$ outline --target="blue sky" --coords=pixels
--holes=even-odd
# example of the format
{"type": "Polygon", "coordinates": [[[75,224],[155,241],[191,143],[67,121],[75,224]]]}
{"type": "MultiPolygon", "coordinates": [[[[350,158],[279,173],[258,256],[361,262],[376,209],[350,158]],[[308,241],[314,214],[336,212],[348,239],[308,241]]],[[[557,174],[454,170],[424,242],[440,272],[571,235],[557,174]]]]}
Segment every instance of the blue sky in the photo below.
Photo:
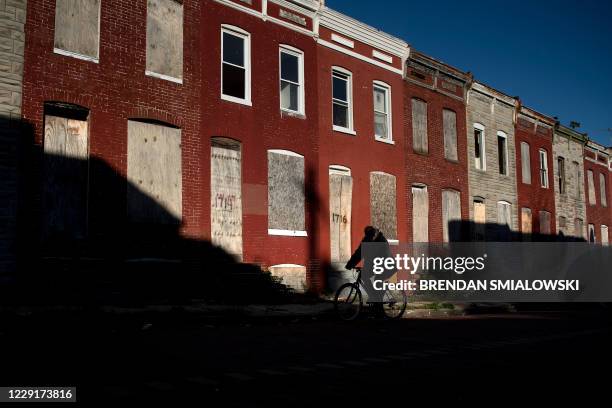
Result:
{"type": "Polygon", "coordinates": [[[580,131],[586,131],[591,138],[608,146],[612,145],[612,133],[604,131],[612,126],[612,0],[516,0],[512,1],[484,0],[453,1],[447,0],[379,0],[375,1],[327,0],[326,5],[388,33],[404,39],[414,48],[465,71],[471,71],[477,79],[512,96],[519,96],[525,105],[551,116],[556,116],[566,125],[573,120],[581,123],[580,131]]]}

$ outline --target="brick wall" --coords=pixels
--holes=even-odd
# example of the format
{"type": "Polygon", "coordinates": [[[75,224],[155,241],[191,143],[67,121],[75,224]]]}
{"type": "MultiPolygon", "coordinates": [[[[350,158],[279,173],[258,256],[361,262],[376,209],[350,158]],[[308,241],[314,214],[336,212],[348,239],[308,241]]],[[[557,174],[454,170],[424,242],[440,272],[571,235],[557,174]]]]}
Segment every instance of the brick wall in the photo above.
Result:
{"type": "Polygon", "coordinates": [[[597,243],[601,243],[601,226],[604,225],[608,226],[608,234],[610,235],[611,220],[610,211],[610,199],[611,195],[610,190],[610,172],[608,166],[604,163],[597,161],[597,157],[602,153],[597,154],[594,150],[585,147],[584,171],[586,218],[585,228],[588,232],[588,224],[593,224],[595,231],[595,239],[597,243]],[[595,192],[596,204],[590,204],[589,199],[588,170],[593,171],[595,192]],[[604,174],[606,182],[607,206],[602,205],[600,185],[600,174],[604,174]]]}

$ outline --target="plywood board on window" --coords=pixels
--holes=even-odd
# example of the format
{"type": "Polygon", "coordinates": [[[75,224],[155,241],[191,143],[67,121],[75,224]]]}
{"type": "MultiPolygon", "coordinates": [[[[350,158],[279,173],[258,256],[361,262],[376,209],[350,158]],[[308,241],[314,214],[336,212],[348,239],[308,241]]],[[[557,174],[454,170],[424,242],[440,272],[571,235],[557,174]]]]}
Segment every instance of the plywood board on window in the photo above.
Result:
{"type": "Polygon", "coordinates": [[[128,192],[128,214],[131,221],[141,222],[167,224],[179,223],[182,217],[182,174],[181,151],[181,130],[166,126],[136,121],[128,121],[128,162],[127,166],[128,192]]]}
{"type": "Polygon", "coordinates": [[[178,79],[183,79],[183,6],[182,1],[170,0],[148,0],[147,5],[147,44],[146,67],[148,71],[178,79]]]}
{"type": "Polygon", "coordinates": [[[443,190],[442,195],[443,229],[443,242],[452,242],[460,240],[461,236],[460,226],[461,214],[461,209],[460,194],[458,191],[450,190],[443,190]]]}
{"type": "Polygon", "coordinates": [[[55,19],[54,48],[66,51],[97,59],[99,50],[99,29],[100,7],[100,0],[56,0],[55,19]]]}
{"type": "Polygon", "coordinates": [[[485,240],[486,215],[486,207],[484,202],[480,201],[474,201],[473,205],[474,219],[474,236],[475,240],[480,241],[485,240]]]}
{"type": "Polygon", "coordinates": [[[530,145],[522,141],[521,146],[521,160],[522,182],[525,184],[531,184],[531,175],[530,152],[530,145]]]}
{"type": "Polygon", "coordinates": [[[413,243],[425,243],[429,242],[428,226],[429,214],[429,203],[427,187],[416,186],[412,188],[412,203],[413,225],[413,243]]]}
{"type": "Polygon", "coordinates": [[[443,123],[444,145],[445,157],[450,160],[456,161],[458,159],[457,148],[457,128],[456,113],[453,111],[444,108],[443,113],[443,123]]]}
{"type": "Polygon", "coordinates": [[[305,213],[304,158],[294,154],[287,154],[268,151],[268,228],[272,229],[294,231],[305,231],[305,213]]]}
{"type": "Polygon", "coordinates": [[[427,122],[427,102],[417,99],[412,99],[412,120],[413,142],[413,147],[414,151],[422,153],[428,152],[427,122]]]}
{"type": "Polygon", "coordinates": [[[211,153],[211,239],[213,244],[218,246],[242,260],[243,250],[243,243],[242,230],[243,226],[242,211],[242,188],[241,165],[241,147],[239,143],[227,143],[226,139],[216,138],[212,140],[211,153]]]}
{"type": "Polygon", "coordinates": [[[330,190],[330,237],[331,263],[342,262],[346,262],[350,257],[352,252],[351,241],[352,190],[352,185],[353,181],[351,175],[329,174],[330,190]]]}
{"type": "Polygon", "coordinates": [[[397,223],[396,200],[396,180],[395,176],[389,174],[376,172],[370,172],[370,202],[371,224],[382,231],[386,238],[391,239],[397,239],[397,223]]]}

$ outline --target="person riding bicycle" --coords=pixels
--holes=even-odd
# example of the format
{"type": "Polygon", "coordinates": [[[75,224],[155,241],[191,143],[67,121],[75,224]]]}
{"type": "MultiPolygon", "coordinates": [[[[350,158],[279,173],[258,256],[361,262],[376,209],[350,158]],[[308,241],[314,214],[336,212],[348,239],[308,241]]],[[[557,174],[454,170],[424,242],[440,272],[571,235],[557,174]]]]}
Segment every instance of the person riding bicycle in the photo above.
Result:
{"type": "Polygon", "coordinates": [[[368,296],[369,302],[377,303],[382,302],[379,291],[375,290],[372,281],[372,277],[376,280],[385,280],[395,273],[395,269],[386,271],[379,275],[373,274],[373,257],[392,257],[388,241],[380,230],[372,226],[366,226],[364,230],[364,237],[359,245],[345,266],[346,270],[353,270],[363,259],[364,263],[362,271],[362,284],[368,296]],[[373,246],[372,250],[373,254],[372,259],[364,259],[362,253],[362,243],[380,243],[381,245],[373,246]]]}

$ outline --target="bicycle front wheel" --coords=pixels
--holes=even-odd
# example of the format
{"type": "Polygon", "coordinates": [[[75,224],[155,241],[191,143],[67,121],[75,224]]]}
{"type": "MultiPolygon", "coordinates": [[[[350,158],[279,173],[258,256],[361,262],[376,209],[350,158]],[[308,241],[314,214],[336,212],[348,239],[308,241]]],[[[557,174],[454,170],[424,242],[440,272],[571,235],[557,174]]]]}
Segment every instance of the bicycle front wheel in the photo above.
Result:
{"type": "Polygon", "coordinates": [[[353,320],[357,318],[361,312],[363,305],[361,292],[357,284],[350,283],[346,283],[337,290],[334,301],[335,310],[339,317],[344,320],[353,320]]]}
{"type": "Polygon", "coordinates": [[[402,291],[395,291],[387,290],[384,294],[382,303],[384,316],[389,319],[397,319],[401,317],[404,313],[407,307],[407,297],[406,292],[402,291]]]}

